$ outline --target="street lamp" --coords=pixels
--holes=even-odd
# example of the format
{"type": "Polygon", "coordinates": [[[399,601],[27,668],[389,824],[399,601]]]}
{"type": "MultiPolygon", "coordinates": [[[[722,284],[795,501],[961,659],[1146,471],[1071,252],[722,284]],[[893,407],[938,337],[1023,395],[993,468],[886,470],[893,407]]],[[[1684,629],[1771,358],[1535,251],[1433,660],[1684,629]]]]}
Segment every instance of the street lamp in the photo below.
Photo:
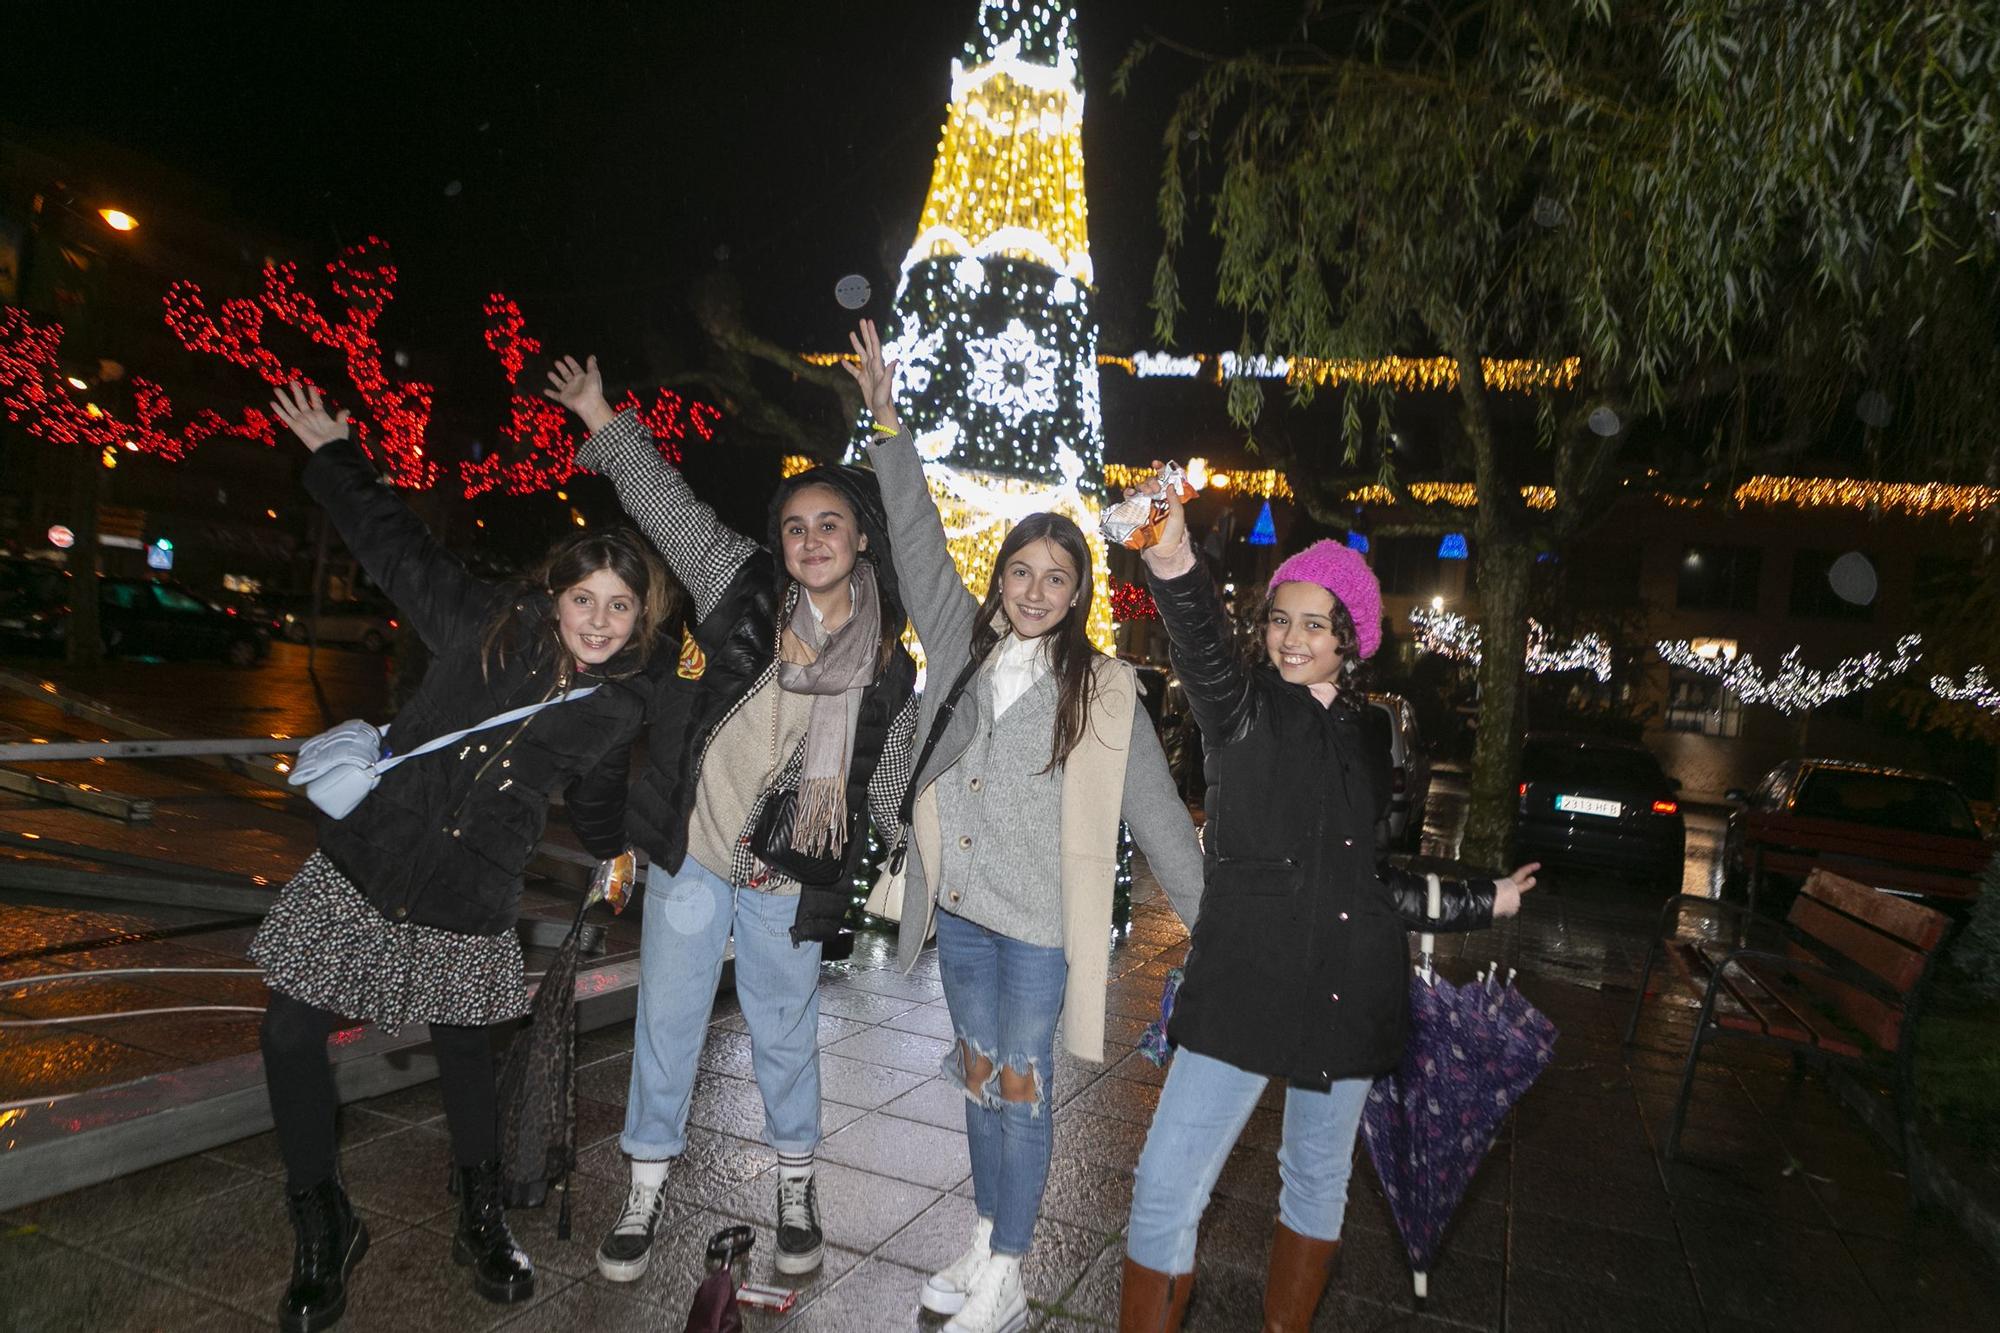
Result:
{"type": "Polygon", "coordinates": [[[139,225],[137,219],[122,210],[107,207],[97,210],[99,216],[110,229],[123,233],[135,230],[139,225]]]}

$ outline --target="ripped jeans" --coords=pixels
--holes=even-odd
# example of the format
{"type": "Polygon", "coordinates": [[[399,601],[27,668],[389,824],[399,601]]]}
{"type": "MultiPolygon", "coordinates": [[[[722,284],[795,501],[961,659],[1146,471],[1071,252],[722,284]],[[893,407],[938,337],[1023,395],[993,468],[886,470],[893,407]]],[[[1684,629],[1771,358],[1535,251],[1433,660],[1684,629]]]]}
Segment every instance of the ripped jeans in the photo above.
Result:
{"type": "Polygon", "coordinates": [[[1065,993],[1068,966],[1062,948],[1027,944],[940,910],[936,917],[941,981],[958,1041],[944,1059],[943,1074],[967,1090],[966,1123],[978,1215],[993,1220],[992,1247],[998,1253],[1023,1256],[1028,1252],[1047,1179],[1053,1141],[1050,1111],[1055,1032],[1065,993]]]}

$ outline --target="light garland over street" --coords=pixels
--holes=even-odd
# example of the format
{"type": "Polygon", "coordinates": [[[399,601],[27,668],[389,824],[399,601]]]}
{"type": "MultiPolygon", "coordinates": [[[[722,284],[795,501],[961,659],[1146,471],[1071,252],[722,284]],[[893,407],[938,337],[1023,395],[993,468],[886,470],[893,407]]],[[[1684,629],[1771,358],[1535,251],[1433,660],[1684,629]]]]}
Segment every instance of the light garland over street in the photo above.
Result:
{"type": "Polygon", "coordinates": [[[1767,704],[1788,715],[1811,710],[1874,687],[1903,674],[1921,659],[1921,634],[1910,633],[1897,640],[1892,657],[1873,652],[1843,659],[1827,671],[1805,668],[1800,660],[1801,647],[1795,646],[1782,657],[1777,674],[1768,676],[1748,653],[1737,656],[1697,651],[1688,641],[1661,640],[1655,645],[1660,656],[1670,665],[1717,679],[1745,703],[1767,704]]]}
{"type": "MultiPolygon", "coordinates": [[[[1547,629],[1531,618],[1528,623],[1528,639],[1524,668],[1531,674],[1582,670],[1591,672],[1600,681],[1608,681],[1613,671],[1609,646],[1599,635],[1589,632],[1562,649],[1552,649],[1547,629]]],[[[1420,647],[1426,651],[1478,665],[1482,659],[1480,627],[1457,613],[1416,607],[1409,618],[1420,647]]]]}

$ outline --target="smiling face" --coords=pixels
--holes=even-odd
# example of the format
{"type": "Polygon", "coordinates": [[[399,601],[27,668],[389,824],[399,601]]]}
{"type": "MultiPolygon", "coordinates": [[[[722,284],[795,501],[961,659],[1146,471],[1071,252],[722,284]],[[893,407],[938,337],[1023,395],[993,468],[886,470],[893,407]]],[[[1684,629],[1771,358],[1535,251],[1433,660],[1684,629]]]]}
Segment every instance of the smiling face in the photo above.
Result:
{"type": "Polygon", "coordinates": [[[1070,555],[1046,536],[1024,544],[1008,558],[1001,572],[1002,606],[1011,627],[1022,638],[1040,637],[1061,625],[1078,596],[1078,571],[1070,555]]]}
{"type": "Polygon", "coordinates": [[[853,571],[858,554],[867,548],[867,536],[861,532],[851,505],[830,486],[804,486],[787,500],[781,513],[779,529],[783,557],[788,574],[812,595],[822,596],[843,586],[853,571]]]}
{"type": "Polygon", "coordinates": [[[1336,624],[1336,599],[1329,590],[1311,582],[1288,581],[1275,588],[1264,629],[1266,649],[1271,661],[1287,682],[1304,685],[1338,682],[1345,658],[1336,624]]]}
{"type": "Polygon", "coordinates": [[[566,650],[581,667],[599,666],[617,654],[630,639],[640,613],[640,596],[611,569],[601,568],[556,595],[558,634],[566,650]]]}

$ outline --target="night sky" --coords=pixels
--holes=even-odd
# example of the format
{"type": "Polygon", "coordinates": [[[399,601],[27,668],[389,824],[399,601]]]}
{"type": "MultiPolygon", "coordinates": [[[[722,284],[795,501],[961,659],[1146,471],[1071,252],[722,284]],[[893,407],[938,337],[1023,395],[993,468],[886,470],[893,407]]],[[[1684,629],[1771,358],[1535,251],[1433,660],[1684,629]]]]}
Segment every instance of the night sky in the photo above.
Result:
{"type": "MultiPolygon", "coordinates": [[[[696,357],[679,304],[691,278],[723,261],[742,284],[749,325],[799,350],[839,348],[852,318],[831,296],[843,274],[868,276],[881,315],[924,195],[948,94],[949,65],[973,27],[974,0],[921,0],[874,4],[616,2],[566,5],[349,1],[316,5],[138,4],[19,7],[10,18],[14,52],[0,97],[0,122],[33,141],[123,149],[214,196],[240,225],[280,238],[311,263],[372,232],[391,241],[403,278],[383,335],[449,393],[458,372],[483,360],[478,303],[492,289],[513,295],[551,349],[599,350],[614,367],[648,342],[696,357]]],[[[1233,6],[1189,0],[1100,0],[1080,6],[1091,232],[1106,349],[1153,346],[1146,296],[1160,239],[1153,213],[1161,127],[1192,62],[1157,55],[1130,98],[1111,94],[1111,72],[1147,27],[1210,49],[1233,50],[1285,34],[1297,16],[1297,0],[1233,6]]],[[[1225,321],[1200,342],[1232,340],[1225,321]]]]}

